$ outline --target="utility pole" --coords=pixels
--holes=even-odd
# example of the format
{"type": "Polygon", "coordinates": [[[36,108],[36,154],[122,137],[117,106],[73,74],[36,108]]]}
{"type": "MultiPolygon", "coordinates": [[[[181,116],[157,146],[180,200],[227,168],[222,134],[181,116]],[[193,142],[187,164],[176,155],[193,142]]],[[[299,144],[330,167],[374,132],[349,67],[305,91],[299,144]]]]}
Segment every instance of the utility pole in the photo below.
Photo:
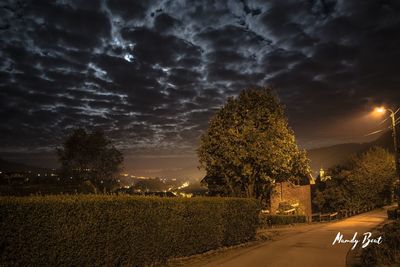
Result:
{"type": "Polygon", "coordinates": [[[392,111],[394,110],[388,109],[389,110],[391,114],[390,114],[392,125],[392,133],[394,145],[395,159],[395,163],[397,178],[398,185],[397,190],[397,196],[398,208],[400,208],[400,170],[399,163],[400,165],[399,158],[399,151],[397,135],[396,127],[396,123],[395,112],[392,111]]]}

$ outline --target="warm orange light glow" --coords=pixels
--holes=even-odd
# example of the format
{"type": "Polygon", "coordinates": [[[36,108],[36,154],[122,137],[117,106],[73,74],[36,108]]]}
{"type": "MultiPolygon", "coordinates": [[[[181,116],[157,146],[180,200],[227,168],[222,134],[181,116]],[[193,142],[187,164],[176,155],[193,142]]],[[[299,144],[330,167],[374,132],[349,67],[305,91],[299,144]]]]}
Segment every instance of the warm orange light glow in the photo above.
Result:
{"type": "Polygon", "coordinates": [[[383,107],[377,107],[376,109],[375,107],[375,112],[380,113],[385,113],[386,109],[383,107]]]}

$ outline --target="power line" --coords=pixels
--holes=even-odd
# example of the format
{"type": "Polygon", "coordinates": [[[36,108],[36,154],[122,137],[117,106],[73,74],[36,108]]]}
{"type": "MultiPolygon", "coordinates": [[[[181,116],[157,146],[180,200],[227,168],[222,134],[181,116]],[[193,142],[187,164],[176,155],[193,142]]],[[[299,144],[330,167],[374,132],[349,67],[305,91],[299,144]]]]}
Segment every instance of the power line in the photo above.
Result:
{"type": "Polygon", "coordinates": [[[363,136],[368,136],[376,134],[381,132],[385,130],[378,130],[373,132],[372,132],[365,135],[363,136]]]}
{"type": "Polygon", "coordinates": [[[389,117],[386,118],[377,125],[380,125],[382,124],[389,119],[389,117]]]}

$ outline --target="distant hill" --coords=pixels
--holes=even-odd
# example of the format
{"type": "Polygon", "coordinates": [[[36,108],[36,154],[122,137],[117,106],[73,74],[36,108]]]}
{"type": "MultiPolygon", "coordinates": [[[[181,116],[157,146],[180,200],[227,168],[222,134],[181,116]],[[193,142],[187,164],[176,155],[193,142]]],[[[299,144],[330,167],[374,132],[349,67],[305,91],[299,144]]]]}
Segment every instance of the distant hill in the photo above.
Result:
{"type": "MultiPolygon", "coordinates": [[[[393,152],[393,141],[390,131],[380,136],[380,137],[372,142],[364,143],[354,143],[340,144],[321,148],[311,149],[307,151],[308,156],[311,161],[311,167],[314,173],[322,167],[326,169],[343,162],[352,154],[353,154],[365,151],[374,146],[379,146],[389,150],[391,152],[393,152]]],[[[44,172],[52,171],[50,169],[18,163],[0,159],[0,171],[5,172],[23,171],[44,172]]],[[[151,173],[151,176],[168,177],[168,176],[175,177],[190,177],[189,173],[195,173],[196,170],[199,174],[195,176],[202,177],[203,173],[199,172],[195,167],[191,168],[185,168],[181,170],[159,173],[151,173]]]]}
{"type": "Polygon", "coordinates": [[[50,171],[49,169],[33,166],[27,165],[20,163],[12,162],[1,159],[0,160],[0,171],[5,172],[12,172],[21,171],[25,172],[29,171],[36,172],[45,172],[50,171]]]}
{"type": "Polygon", "coordinates": [[[338,164],[342,163],[352,154],[363,152],[374,146],[379,146],[389,150],[390,152],[394,152],[393,145],[393,141],[392,137],[391,132],[387,132],[374,141],[366,143],[351,143],[334,145],[332,146],[313,149],[307,151],[308,156],[311,161],[311,167],[314,172],[318,171],[322,167],[326,169],[338,164]]]}

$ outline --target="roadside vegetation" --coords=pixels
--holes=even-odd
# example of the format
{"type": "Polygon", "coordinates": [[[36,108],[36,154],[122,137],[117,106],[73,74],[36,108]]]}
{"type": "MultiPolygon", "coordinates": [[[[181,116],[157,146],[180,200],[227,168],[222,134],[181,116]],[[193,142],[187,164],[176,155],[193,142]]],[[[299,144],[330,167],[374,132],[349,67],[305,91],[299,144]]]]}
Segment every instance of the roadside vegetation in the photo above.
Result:
{"type": "Polygon", "coordinates": [[[190,199],[180,198],[138,197],[128,196],[91,195],[30,197],[0,197],[0,266],[145,266],[157,263],[164,264],[168,258],[188,256],[225,246],[230,246],[249,241],[254,239],[258,225],[259,204],[253,199],[236,198],[200,197],[190,199]]]}
{"type": "Polygon", "coordinates": [[[372,207],[379,207],[392,203],[394,199],[394,193],[396,177],[395,168],[394,156],[383,148],[375,147],[361,154],[351,156],[348,161],[344,164],[331,168],[328,172],[329,179],[317,182],[313,195],[313,202],[314,210],[325,213],[345,210],[350,212],[355,211],[367,210],[372,207]]]}
{"type": "Polygon", "coordinates": [[[385,225],[380,229],[378,231],[377,235],[382,236],[383,242],[378,245],[371,245],[364,249],[361,258],[363,266],[377,266],[381,267],[386,266],[391,267],[400,266],[400,220],[397,220],[385,225]]]}

